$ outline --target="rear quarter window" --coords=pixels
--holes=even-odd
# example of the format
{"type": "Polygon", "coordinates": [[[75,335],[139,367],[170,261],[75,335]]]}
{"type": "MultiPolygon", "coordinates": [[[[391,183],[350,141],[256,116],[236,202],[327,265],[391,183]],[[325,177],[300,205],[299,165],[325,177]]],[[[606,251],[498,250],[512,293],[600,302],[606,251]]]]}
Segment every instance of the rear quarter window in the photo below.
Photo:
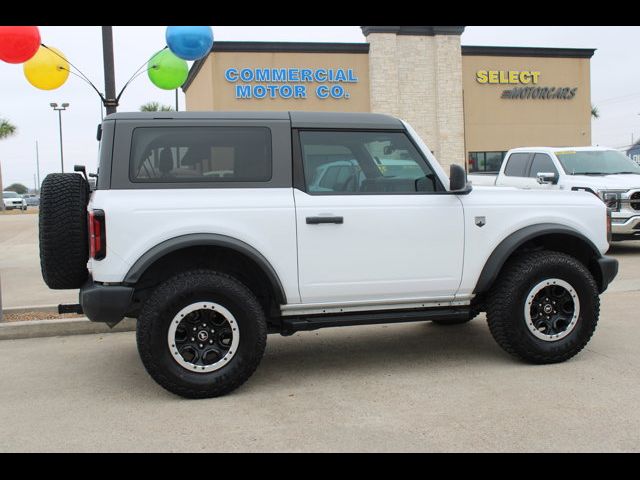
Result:
{"type": "Polygon", "coordinates": [[[204,127],[181,126],[177,127],[137,127],[133,131],[129,167],[129,179],[136,183],[155,183],[159,182],[180,183],[211,182],[268,182],[272,177],[272,150],[270,129],[265,127],[204,127]]]}

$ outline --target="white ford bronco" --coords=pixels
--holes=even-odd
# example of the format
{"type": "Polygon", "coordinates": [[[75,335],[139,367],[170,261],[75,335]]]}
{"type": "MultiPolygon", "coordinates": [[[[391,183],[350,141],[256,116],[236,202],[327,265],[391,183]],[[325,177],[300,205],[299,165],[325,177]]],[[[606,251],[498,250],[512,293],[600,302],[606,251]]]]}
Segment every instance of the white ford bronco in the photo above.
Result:
{"type": "Polygon", "coordinates": [[[469,178],[473,185],[491,185],[513,187],[528,189],[586,191],[598,196],[612,212],[612,241],[633,240],[640,240],[640,166],[624,154],[611,148],[591,146],[587,147],[536,147],[516,148],[508,151],[498,174],[470,174],[469,178]]]}
{"type": "Polygon", "coordinates": [[[561,362],[577,354],[592,337],[599,315],[599,296],[617,274],[617,261],[607,256],[610,216],[605,204],[589,192],[546,192],[494,188],[472,189],[461,167],[452,165],[449,178],[409,124],[384,114],[283,112],[155,113],[119,113],[107,116],[97,132],[101,143],[96,187],[91,190],[85,174],[49,174],[42,186],[40,218],[40,251],[43,279],[52,289],[79,289],[79,305],[60,307],[84,312],[92,321],[114,324],[126,317],[137,318],[137,344],[144,367],[157,382],[170,391],[186,397],[214,397],[234,390],[251,376],[263,356],[268,332],[284,335],[318,328],[409,321],[431,321],[444,326],[468,321],[485,311],[492,336],[506,352],[534,364],[561,362]]]}

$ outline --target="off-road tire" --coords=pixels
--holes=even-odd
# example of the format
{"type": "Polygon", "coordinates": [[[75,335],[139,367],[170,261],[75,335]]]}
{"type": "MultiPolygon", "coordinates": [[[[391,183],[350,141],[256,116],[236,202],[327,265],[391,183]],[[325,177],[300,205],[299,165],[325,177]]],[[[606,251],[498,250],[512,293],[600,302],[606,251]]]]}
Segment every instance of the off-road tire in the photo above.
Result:
{"type": "Polygon", "coordinates": [[[39,212],[39,240],[41,271],[44,281],[50,289],[79,289],[88,278],[87,264],[89,253],[87,214],[87,206],[90,194],[89,184],[81,174],[71,173],[57,173],[47,175],[42,184],[39,212]]]}
{"type": "Polygon", "coordinates": [[[187,398],[205,398],[221,396],[232,391],[241,385],[253,374],[261,360],[265,349],[267,332],[266,318],[263,309],[255,295],[244,285],[236,279],[226,274],[208,270],[197,270],[180,273],[159,285],[143,305],[137,323],[137,346],[143,365],[154,380],[168,391],[187,398]],[[214,302],[220,304],[233,314],[237,322],[240,333],[240,342],[232,359],[220,369],[206,373],[200,373],[189,371],[179,364],[173,357],[167,341],[169,329],[172,320],[183,307],[199,301],[214,302]]]}
{"type": "Polygon", "coordinates": [[[597,285],[589,270],[579,261],[570,255],[553,251],[539,251],[520,255],[507,262],[498,279],[487,296],[487,322],[492,335],[500,347],[510,354],[527,362],[537,364],[545,364],[562,362],[574,356],[584,348],[595,331],[599,316],[599,297],[597,285]],[[545,341],[534,336],[526,325],[524,307],[529,292],[540,282],[549,278],[557,278],[568,282],[577,293],[580,304],[580,312],[574,328],[567,336],[555,341],[545,341]]]}

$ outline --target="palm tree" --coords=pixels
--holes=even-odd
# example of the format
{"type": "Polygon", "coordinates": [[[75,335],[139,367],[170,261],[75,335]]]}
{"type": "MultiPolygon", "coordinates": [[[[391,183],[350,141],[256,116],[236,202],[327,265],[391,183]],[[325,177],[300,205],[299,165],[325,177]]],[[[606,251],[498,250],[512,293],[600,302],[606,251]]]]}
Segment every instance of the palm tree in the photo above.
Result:
{"type": "Polygon", "coordinates": [[[599,117],[599,113],[598,108],[599,107],[591,105],[591,115],[594,119],[598,119],[599,117]]]}
{"type": "MultiPolygon", "coordinates": [[[[15,126],[8,121],[0,118],[0,140],[6,138],[15,134],[17,130],[15,126]]],[[[0,165],[0,192],[3,190],[2,185],[2,180],[1,163],[0,165]]],[[[0,200],[0,211],[4,211],[4,202],[0,200]]]]}
{"type": "Polygon", "coordinates": [[[140,106],[140,111],[145,112],[168,111],[173,111],[173,107],[166,105],[162,105],[158,102],[154,101],[146,103],[140,106]]]}

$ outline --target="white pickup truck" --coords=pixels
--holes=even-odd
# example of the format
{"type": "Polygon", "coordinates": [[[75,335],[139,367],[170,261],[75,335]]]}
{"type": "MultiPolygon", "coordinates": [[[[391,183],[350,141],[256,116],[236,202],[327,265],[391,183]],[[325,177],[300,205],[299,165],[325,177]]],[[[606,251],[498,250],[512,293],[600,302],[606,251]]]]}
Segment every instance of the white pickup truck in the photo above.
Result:
{"type": "Polygon", "coordinates": [[[621,152],[606,147],[564,147],[560,148],[542,147],[514,148],[508,151],[498,174],[470,174],[468,178],[474,186],[492,186],[515,187],[525,189],[586,191],[598,196],[609,208],[612,214],[612,241],[640,239],[640,166],[621,152]]]}
{"type": "Polygon", "coordinates": [[[407,321],[430,321],[442,325],[466,322],[486,310],[490,332],[504,350],[521,359],[537,364],[561,362],[577,354],[591,338],[599,317],[599,296],[617,274],[617,260],[606,256],[610,219],[606,206],[591,194],[564,192],[541,193],[521,190],[471,189],[462,166],[453,165],[448,177],[423,141],[407,123],[387,115],[297,112],[159,112],[113,114],[102,122],[99,171],[95,191],[80,173],[51,174],[43,181],[40,212],[40,250],[43,278],[51,289],[80,289],[79,305],[70,307],[94,321],[116,324],[124,317],[137,318],[137,345],[146,370],[161,386],[184,397],[212,397],[232,391],[250,377],[263,356],[268,332],[289,335],[299,330],[407,321]]]}

